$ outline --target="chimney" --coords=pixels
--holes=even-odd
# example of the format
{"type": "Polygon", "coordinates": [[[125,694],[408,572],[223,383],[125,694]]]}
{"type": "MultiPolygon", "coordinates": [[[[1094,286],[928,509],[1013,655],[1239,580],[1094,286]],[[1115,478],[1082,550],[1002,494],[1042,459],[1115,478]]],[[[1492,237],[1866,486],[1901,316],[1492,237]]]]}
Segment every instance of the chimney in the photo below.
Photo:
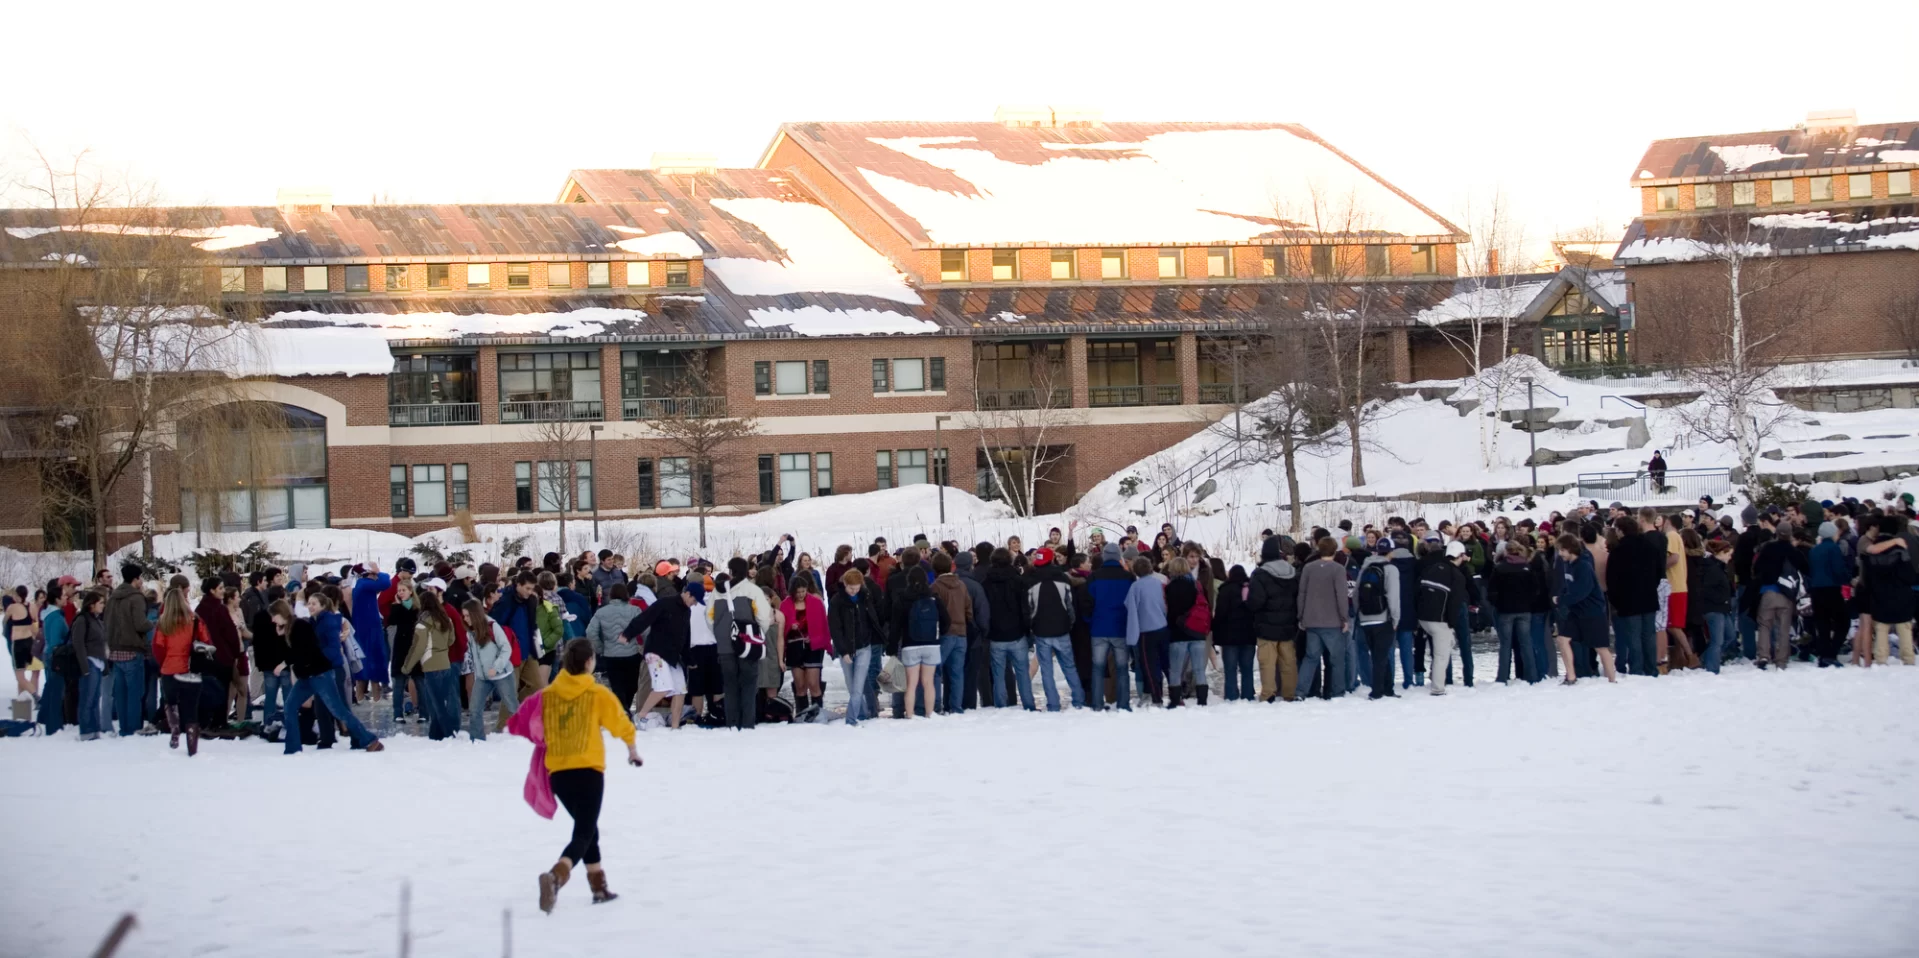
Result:
{"type": "Polygon", "coordinates": [[[1825,110],[1809,111],[1804,122],[1799,126],[1802,131],[1857,129],[1858,123],[1855,109],[1833,109],[1825,110]]]}
{"type": "Polygon", "coordinates": [[[298,213],[321,213],[330,212],[333,206],[332,194],[330,187],[282,187],[277,190],[276,206],[283,214],[298,213]]]}

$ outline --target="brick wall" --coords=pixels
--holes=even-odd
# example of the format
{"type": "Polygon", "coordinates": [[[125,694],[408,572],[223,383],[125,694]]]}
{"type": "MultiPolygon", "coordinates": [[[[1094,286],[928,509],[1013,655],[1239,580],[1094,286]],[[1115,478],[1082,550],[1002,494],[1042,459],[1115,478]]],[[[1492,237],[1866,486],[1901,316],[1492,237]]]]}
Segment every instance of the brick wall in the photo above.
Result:
{"type": "MultiPolygon", "coordinates": [[[[1826,254],[1764,262],[1759,268],[1780,271],[1780,289],[1749,301],[1761,311],[1776,303],[1803,318],[1778,338],[1788,356],[1829,357],[1903,353],[1908,346],[1888,317],[1889,306],[1899,297],[1919,295],[1919,251],[1890,251],[1866,253],[1826,254]],[[1811,308],[1808,314],[1791,306],[1795,301],[1811,308]]],[[[1664,363],[1703,358],[1708,338],[1699,331],[1723,321],[1717,307],[1697,307],[1689,305],[1727,288],[1723,268],[1710,262],[1626,267],[1636,303],[1635,358],[1641,362],[1664,363]]]]}

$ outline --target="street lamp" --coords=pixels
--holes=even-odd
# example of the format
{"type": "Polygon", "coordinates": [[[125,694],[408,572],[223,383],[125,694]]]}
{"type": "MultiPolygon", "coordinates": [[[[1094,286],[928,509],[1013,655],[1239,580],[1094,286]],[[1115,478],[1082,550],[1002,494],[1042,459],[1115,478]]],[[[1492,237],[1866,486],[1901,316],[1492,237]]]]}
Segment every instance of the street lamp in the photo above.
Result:
{"type": "MultiPolygon", "coordinates": [[[[605,427],[599,424],[588,425],[590,452],[590,467],[596,480],[599,473],[597,462],[597,436],[605,427]]],[[[599,527],[598,494],[592,496],[593,526],[593,538],[596,545],[600,538],[599,527]]]]}
{"type": "MultiPolygon", "coordinates": [[[[1529,438],[1529,460],[1531,471],[1531,494],[1535,496],[1539,495],[1539,486],[1537,478],[1536,439],[1536,425],[1534,421],[1534,389],[1535,381],[1533,377],[1523,377],[1528,391],[1528,403],[1526,425],[1529,438]]],[[[1498,410],[1494,410],[1494,416],[1498,416],[1498,410]]]]}
{"type": "Polygon", "coordinates": [[[939,521],[943,527],[946,520],[944,506],[944,487],[946,483],[946,471],[949,467],[942,454],[943,447],[941,443],[941,427],[944,422],[950,421],[952,417],[948,415],[936,415],[934,419],[935,435],[935,445],[932,455],[938,457],[934,461],[934,480],[938,489],[939,511],[939,521]]]}

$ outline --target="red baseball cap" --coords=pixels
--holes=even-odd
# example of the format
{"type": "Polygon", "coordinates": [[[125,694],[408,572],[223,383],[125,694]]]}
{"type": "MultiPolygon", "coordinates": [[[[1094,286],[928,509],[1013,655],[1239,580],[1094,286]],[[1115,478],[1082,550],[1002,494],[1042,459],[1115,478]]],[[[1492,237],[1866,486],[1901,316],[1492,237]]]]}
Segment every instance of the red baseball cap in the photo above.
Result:
{"type": "Polygon", "coordinates": [[[1042,547],[1034,551],[1033,558],[1033,564],[1036,566],[1043,566],[1051,564],[1055,559],[1055,551],[1047,547],[1042,547]]]}

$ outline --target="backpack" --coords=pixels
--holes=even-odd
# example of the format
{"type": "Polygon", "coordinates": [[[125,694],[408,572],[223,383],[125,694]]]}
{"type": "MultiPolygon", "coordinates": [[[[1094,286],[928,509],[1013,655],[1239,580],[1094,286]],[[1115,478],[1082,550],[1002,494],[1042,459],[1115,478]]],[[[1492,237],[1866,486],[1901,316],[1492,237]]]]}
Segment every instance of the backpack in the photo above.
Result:
{"type": "Polygon", "coordinates": [[[740,658],[745,661],[757,661],[764,655],[764,638],[761,634],[752,599],[744,596],[737,596],[732,599],[732,610],[731,621],[740,658]]]}
{"type": "Polygon", "coordinates": [[[1431,622],[1450,623],[1446,615],[1446,608],[1451,597],[1452,588],[1449,583],[1429,578],[1421,578],[1416,599],[1416,615],[1419,620],[1431,622]]]}
{"type": "Polygon", "coordinates": [[[1388,597],[1386,593],[1382,566],[1378,562],[1362,568],[1355,590],[1356,607],[1362,617],[1371,618],[1386,615],[1389,611],[1388,597]]]}
{"type": "Polygon", "coordinates": [[[1195,603],[1189,611],[1182,624],[1189,633],[1195,636],[1202,636],[1211,631],[1211,618],[1210,605],[1204,589],[1197,589],[1195,603]]]}
{"type": "Polygon", "coordinates": [[[930,593],[913,602],[908,614],[908,633],[912,644],[936,644],[940,637],[941,616],[937,600],[930,593]]]}

